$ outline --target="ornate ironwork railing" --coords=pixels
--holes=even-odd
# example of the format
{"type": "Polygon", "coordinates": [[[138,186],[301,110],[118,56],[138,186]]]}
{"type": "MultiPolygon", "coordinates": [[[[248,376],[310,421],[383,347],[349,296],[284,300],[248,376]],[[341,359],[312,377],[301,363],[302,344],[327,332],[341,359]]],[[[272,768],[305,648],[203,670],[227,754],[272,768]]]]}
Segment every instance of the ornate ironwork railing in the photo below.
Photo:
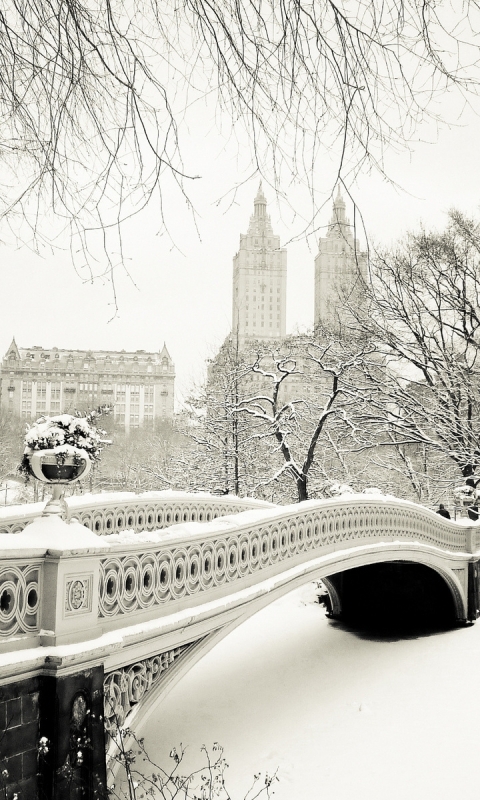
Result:
{"type": "Polygon", "coordinates": [[[15,636],[36,634],[39,630],[39,617],[41,590],[40,590],[43,565],[42,560],[36,558],[33,562],[29,559],[15,559],[15,563],[11,560],[1,562],[0,567],[0,639],[15,636]]]}
{"type": "Polygon", "coordinates": [[[309,502],[267,511],[261,518],[248,512],[239,516],[234,530],[226,524],[219,530],[218,524],[210,532],[207,526],[199,526],[198,534],[191,525],[187,535],[172,531],[156,543],[143,542],[113,545],[107,556],[101,558],[99,616],[105,619],[143,611],[230,583],[241,585],[240,581],[250,575],[282,564],[282,569],[288,569],[289,565],[366,541],[373,542],[411,541],[431,545],[453,553],[467,551],[467,529],[445,520],[427,509],[400,501],[374,502],[357,498],[353,500],[309,502]]]}
{"type": "Polygon", "coordinates": [[[179,609],[196,605],[236,591],[334,552],[382,542],[390,548],[397,542],[436,548],[458,563],[466,591],[466,561],[480,550],[480,526],[463,527],[420,506],[391,498],[371,498],[359,495],[327,501],[313,501],[282,507],[231,498],[165,493],[148,493],[144,495],[121,495],[78,498],[72,515],[103,536],[95,545],[87,562],[82,562],[82,550],[76,551],[47,555],[48,544],[33,546],[30,536],[22,544],[22,537],[9,537],[8,547],[0,557],[0,641],[12,643],[13,649],[40,634],[55,636],[55,620],[47,624],[46,611],[59,622],[65,637],[75,634],[83,619],[90,636],[96,624],[104,631],[161,617],[179,609]],[[54,588],[42,573],[53,557],[63,571],[54,588]],[[117,533],[121,529],[135,529],[139,534],[117,533]]]}
{"type": "MultiPolygon", "coordinates": [[[[149,531],[160,529],[180,522],[205,521],[253,508],[270,508],[272,504],[247,498],[240,498],[232,496],[216,496],[198,493],[166,492],[148,492],[140,494],[122,492],[93,495],[73,496],[66,499],[72,517],[99,535],[106,535],[124,530],[149,531]]],[[[18,533],[43,512],[44,502],[19,506],[0,508],[0,533],[18,533]]]]}

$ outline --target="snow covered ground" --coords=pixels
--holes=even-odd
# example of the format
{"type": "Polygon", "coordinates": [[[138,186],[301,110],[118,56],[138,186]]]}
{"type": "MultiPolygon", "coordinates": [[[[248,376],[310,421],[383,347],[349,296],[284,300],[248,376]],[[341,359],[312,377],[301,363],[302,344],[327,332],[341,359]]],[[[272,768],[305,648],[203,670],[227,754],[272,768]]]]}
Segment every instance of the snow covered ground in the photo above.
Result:
{"type": "Polygon", "coordinates": [[[314,585],[308,584],[261,611],[223,641],[198,663],[157,707],[144,731],[147,750],[155,760],[168,765],[170,749],[182,743],[187,746],[186,770],[200,766],[200,746],[218,741],[224,746],[228,764],[227,784],[234,800],[243,799],[254,773],[278,770],[279,779],[274,794],[276,800],[442,800],[478,800],[480,744],[480,620],[475,626],[418,638],[380,642],[358,636],[325,619],[324,609],[315,602],[314,585]]]}

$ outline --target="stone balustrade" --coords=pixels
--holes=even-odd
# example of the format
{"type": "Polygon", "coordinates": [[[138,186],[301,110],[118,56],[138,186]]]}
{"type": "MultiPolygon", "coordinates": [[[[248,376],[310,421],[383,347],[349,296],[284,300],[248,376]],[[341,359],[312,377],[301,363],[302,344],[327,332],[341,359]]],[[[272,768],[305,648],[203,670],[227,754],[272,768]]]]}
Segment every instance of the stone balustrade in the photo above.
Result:
{"type": "MultiPolygon", "coordinates": [[[[231,591],[235,591],[235,582],[250,582],[249,578],[265,570],[277,572],[288,568],[290,562],[312,558],[318,554],[350,547],[365,540],[389,542],[393,540],[419,542],[453,552],[467,552],[472,542],[471,530],[445,520],[427,509],[397,500],[375,502],[356,495],[355,500],[315,501],[257,512],[244,512],[231,520],[218,520],[215,525],[189,524],[174,526],[164,533],[138,537],[112,537],[109,553],[100,560],[99,616],[106,620],[121,616],[144,612],[179,601],[184,598],[231,584],[231,591]]],[[[475,539],[474,545],[477,550],[479,542],[475,539]]]]}
{"type": "MultiPolygon", "coordinates": [[[[136,530],[92,536],[85,552],[70,548],[68,555],[46,546],[32,549],[32,537],[23,545],[23,536],[0,535],[0,548],[7,539],[11,550],[3,548],[0,563],[0,649],[24,647],[36,637],[40,643],[66,642],[101,633],[166,615],[177,609],[201,603],[203,597],[223,596],[287,570],[293,565],[324,555],[357,547],[363,543],[407,542],[430,546],[452,554],[473,553],[480,549],[480,532],[476,526],[465,527],[444,519],[425,508],[393,498],[375,498],[359,495],[326,501],[309,501],[283,508],[259,502],[256,509],[241,511],[246,501],[202,496],[158,497],[163,493],[149,493],[143,496],[121,495],[120,503],[116,499],[78,498],[73,512],[77,519],[88,520],[93,529],[100,519],[103,531],[135,523],[136,530]],[[49,612],[52,619],[63,619],[58,630],[53,632],[56,622],[46,625],[45,605],[58,610],[49,612]],[[162,524],[183,520],[163,530],[149,530],[160,517],[162,524]],[[51,589],[50,575],[62,596],[45,600],[51,589]],[[56,558],[58,563],[53,572],[52,563],[56,558]]],[[[85,529],[73,524],[67,527],[81,531],[85,529]]],[[[41,518],[45,528],[49,518],[41,518]]]]}
{"type": "MultiPolygon", "coordinates": [[[[240,498],[233,496],[216,496],[205,493],[194,493],[163,491],[156,492],[152,491],[139,494],[128,492],[93,494],[68,497],[67,502],[71,516],[99,535],[106,535],[127,529],[138,531],[161,529],[180,522],[205,521],[251,508],[270,508],[272,504],[249,498],[240,498]]],[[[42,513],[45,503],[0,507],[0,534],[18,533],[42,513]]]]}
{"type": "MultiPolygon", "coordinates": [[[[38,777],[37,747],[40,735],[52,744],[42,766],[41,781],[53,783],[67,764],[74,764],[80,786],[87,785],[93,772],[104,786],[106,779],[105,745],[114,747],[111,737],[105,740],[104,730],[113,734],[122,723],[134,730],[155,705],[157,699],[218,641],[260,608],[309,580],[324,578],[341,613],[341,590],[333,583],[336,574],[383,561],[418,562],[440,573],[451,592],[457,622],[474,621],[480,614],[480,527],[446,520],[428,509],[390,497],[355,495],[282,507],[250,501],[173,493],[151,493],[73,498],[69,500],[72,519],[67,523],[58,516],[39,516],[28,526],[28,515],[42,510],[23,507],[0,515],[7,532],[0,534],[0,682],[6,703],[22,709],[10,755],[12,764],[31,758],[21,778],[30,781],[35,796],[38,777]],[[79,725],[91,744],[92,764],[76,761],[79,725]],[[38,712],[33,723],[27,712],[36,701],[38,712]]],[[[48,789],[48,797],[65,797],[48,789]]],[[[9,797],[17,790],[12,782],[9,797]]]]}

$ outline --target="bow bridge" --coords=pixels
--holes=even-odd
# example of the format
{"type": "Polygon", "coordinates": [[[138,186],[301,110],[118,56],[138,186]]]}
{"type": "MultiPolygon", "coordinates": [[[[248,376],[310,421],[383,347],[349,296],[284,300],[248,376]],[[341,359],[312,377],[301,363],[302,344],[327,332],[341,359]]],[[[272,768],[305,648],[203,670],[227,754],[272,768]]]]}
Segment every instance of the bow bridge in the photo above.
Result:
{"type": "Polygon", "coordinates": [[[331,614],[338,617],[362,607],[361,597],[368,583],[368,603],[381,596],[382,582],[391,585],[392,569],[400,575],[399,587],[420,586],[421,591],[403,597],[416,603],[423,593],[459,623],[473,622],[479,615],[480,526],[465,526],[446,520],[422,506],[383,496],[355,495],[282,507],[252,500],[164,492],[89,496],[69,499],[71,519],[67,522],[56,516],[41,516],[41,507],[24,506],[0,512],[0,718],[5,731],[0,746],[9,792],[20,790],[23,797],[70,798],[73,784],[85,789],[84,797],[93,798],[105,785],[105,733],[127,720],[130,727],[143,723],[157,700],[208,650],[254,612],[305,582],[322,579],[329,590],[331,614]],[[39,737],[48,739],[48,751],[42,751],[37,769],[39,737]],[[92,742],[82,749],[81,741],[92,742]]]}

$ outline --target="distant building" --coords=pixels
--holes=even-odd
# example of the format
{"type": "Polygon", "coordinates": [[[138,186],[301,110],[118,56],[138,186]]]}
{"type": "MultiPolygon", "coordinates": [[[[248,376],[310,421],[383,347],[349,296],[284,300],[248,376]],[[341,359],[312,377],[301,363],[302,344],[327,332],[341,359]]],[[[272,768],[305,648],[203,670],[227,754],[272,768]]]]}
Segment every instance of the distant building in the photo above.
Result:
{"type": "Polygon", "coordinates": [[[349,221],[345,213],[345,203],[338,188],[337,196],[334,202],[333,211],[326,236],[319,239],[319,250],[315,260],[315,295],[314,316],[315,326],[322,326],[338,330],[348,325],[349,317],[347,306],[361,301],[361,288],[367,280],[367,259],[365,254],[360,251],[359,241],[355,238],[349,221]]]}
{"type": "Polygon", "coordinates": [[[274,235],[269,216],[266,211],[267,204],[261,182],[254,203],[254,212],[250,219],[247,235],[240,235],[240,247],[233,261],[233,299],[232,332],[241,343],[247,339],[268,340],[284,338],[286,331],[286,290],[287,256],[286,248],[280,248],[280,237],[274,235]]]}
{"type": "Polygon", "coordinates": [[[1,364],[0,373],[0,407],[5,411],[30,420],[45,414],[54,415],[67,411],[91,409],[103,404],[113,404],[115,421],[129,429],[160,420],[172,418],[174,411],[174,389],[175,371],[173,362],[165,345],[161,351],[154,353],[142,351],[130,352],[47,349],[37,346],[29,348],[18,348],[14,338],[1,364]]]}

